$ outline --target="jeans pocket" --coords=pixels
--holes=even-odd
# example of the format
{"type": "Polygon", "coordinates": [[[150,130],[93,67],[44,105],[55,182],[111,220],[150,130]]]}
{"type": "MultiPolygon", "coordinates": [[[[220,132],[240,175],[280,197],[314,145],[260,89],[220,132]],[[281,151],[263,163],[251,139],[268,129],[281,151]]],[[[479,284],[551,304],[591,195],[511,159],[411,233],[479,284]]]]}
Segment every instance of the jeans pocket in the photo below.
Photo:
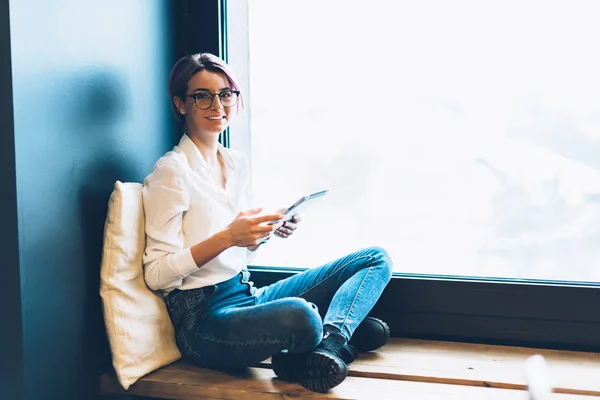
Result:
{"type": "Polygon", "coordinates": [[[196,316],[206,309],[206,304],[209,299],[213,297],[216,291],[216,285],[212,285],[201,288],[182,290],[176,289],[169,293],[165,299],[166,306],[173,325],[176,331],[179,330],[182,320],[187,317],[188,324],[192,323],[196,316]]]}
{"type": "Polygon", "coordinates": [[[202,313],[206,308],[208,302],[215,294],[217,290],[217,285],[211,285],[196,289],[191,289],[186,292],[190,293],[186,293],[184,299],[189,315],[196,316],[202,313]]]}

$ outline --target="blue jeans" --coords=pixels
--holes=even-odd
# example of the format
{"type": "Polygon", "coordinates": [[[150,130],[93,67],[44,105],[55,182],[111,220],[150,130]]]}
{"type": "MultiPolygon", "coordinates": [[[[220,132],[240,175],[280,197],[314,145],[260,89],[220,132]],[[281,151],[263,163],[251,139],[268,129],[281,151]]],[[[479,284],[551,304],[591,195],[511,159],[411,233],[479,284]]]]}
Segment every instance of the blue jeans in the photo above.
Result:
{"type": "Polygon", "coordinates": [[[323,326],[327,325],[348,340],[373,307],[391,278],[392,262],[386,251],[380,248],[371,247],[356,252],[317,268],[308,270],[268,286],[257,289],[249,279],[251,274],[246,270],[224,282],[197,289],[172,291],[165,299],[168,311],[175,329],[177,345],[186,361],[208,368],[235,368],[253,366],[284,349],[293,352],[310,351],[320,343],[323,333],[323,326]]]}

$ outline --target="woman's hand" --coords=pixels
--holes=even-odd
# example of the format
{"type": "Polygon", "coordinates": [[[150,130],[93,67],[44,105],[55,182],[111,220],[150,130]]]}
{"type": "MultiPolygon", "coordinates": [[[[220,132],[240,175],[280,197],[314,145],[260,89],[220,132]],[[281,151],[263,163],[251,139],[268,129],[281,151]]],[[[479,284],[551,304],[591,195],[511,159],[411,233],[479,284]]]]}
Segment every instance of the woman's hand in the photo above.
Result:
{"type": "Polygon", "coordinates": [[[227,233],[232,246],[245,247],[251,248],[256,247],[267,237],[282,226],[284,222],[279,222],[270,225],[265,222],[281,220],[285,216],[279,213],[257,216],[255,215],[262,211],[262,208],[257,208],[240,212],[225,230],[227,233]]]}
{"type": "Polygon", "coordinates": [[[297,228],[298,224],[301,220],[301,217],[297,214],[293,216],[291,220],[284,222],[282,226],[275,231],[275,235],[276,235],[282,238],[287,238],[292,235],[297,228]]]}

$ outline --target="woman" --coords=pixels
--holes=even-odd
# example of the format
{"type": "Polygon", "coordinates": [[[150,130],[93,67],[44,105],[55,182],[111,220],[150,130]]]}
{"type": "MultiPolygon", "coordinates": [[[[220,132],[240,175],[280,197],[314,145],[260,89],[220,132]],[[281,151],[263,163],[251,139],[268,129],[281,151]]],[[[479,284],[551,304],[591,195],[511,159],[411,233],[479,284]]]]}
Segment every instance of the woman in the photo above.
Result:
{"type": "Polygon", "coordinates": [[[272,233],[286,239],[296,231],[300,216],[283,223],[281,213],[259,214],[262,210],[250,207],[250,183],[249,168],[241,152],[225,148],[218,143],[219,134],[225,130],[243,103],[239,88],[229,67],[218,57],[207,53],[185,56],[174,65],[168,82],[173,111],[186,130],[177,146],[159,159],[144,183],[143,195],[147,242],[144,257],[145,279],[151,289],[162,292],[176,333],[176,341],[184,359],[200,366],[212,368],[231,368],[252,366],[271,356],[274,373],[283,379],[296,381],[310,390],[324,392],[342,382],[347,374],[347,365],[355,359],[357,352],[373,350],[383,345],[389,337],[388,325],[377,319],[366,317],[391,277],[391,260],[382,248],[367,248],[317,268],[312,269],[266,287],[255,288],[246,267],[249,258],[272,233]]]}

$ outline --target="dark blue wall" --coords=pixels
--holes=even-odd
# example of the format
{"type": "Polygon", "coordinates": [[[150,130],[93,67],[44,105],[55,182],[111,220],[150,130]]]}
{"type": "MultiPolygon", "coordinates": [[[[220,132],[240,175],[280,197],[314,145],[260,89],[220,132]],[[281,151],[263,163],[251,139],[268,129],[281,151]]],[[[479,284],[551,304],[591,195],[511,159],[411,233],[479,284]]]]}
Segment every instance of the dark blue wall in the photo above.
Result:
{"type": "Polygon", "coordinates": [[[9,291],[0,290],[2,303],[9,304],[9,327],[2,321],[2,334],[14,338],[0,349],[10,346],[10,358],[0,361],[2,398],[35,400],[58,399],[93,399],[97,390],[97,376],[109,361],[98,290],[103,228],[108,198],[115,180],[141,181],[161,154],[172,146],[173,136],[166,84],[169,68],[172,63],[168,0],[114,0],[92,1],[70,0],[10,0],[10,54],[8,48],[7,3],[0,2],[0,50],[1,148],[0,158],[2,194],[1,212],[3,253],[4,268],[8,270],[9,291]],[[12,86],[9,68],[5,68],[7,53],[12,64],[12,86]],[[12,87],[13,105],[6,102],[12,87]],[[26,389],[23,397],[18,391],[22,385],[26,389]],[[18,223],[18,253],[16,240],[18,223]]]}
{"type": "Polygon", "coordinates": [[[0,327],[0,399],[21,399],[23,395],[23,375],[21,301],[19,264],[18,231],[15,159],[14,147],[12,93],[12,81],[10,63],[10,34],[8,1],[0,0],[0,243],[2,243],[2,256],[0,260],[0,274],[1,278],[0,301],[1,318],[0,327]]]}

